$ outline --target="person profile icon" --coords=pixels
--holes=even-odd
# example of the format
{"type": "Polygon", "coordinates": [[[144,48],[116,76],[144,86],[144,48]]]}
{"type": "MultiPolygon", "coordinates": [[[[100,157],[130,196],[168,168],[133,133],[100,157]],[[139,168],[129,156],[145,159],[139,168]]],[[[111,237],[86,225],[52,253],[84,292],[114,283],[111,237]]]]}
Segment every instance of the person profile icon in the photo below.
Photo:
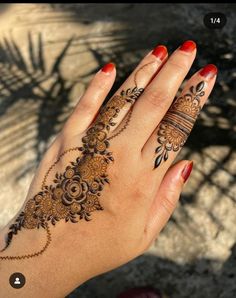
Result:
{"type": "Polygon", "coordinates": [[[25,284],[26,280],[25,276],[21,273],[20,272],[16,272],[12,274],[11,275],[9,278],[9,282],[12,288],[13,287],[15,289],[19,289],[23,287],[25,284]]]}
{"type": "Polygon", "coordinates": [[[20,282],[20,278],[18,277],[16,277],[14,283],[16,285],[22,284],[20,282]]]}

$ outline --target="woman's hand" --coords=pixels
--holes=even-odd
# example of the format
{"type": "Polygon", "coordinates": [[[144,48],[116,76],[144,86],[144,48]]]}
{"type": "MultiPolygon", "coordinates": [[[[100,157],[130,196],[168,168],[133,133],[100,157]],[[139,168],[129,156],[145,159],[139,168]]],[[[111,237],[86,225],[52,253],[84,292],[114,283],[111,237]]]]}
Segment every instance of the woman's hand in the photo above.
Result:
{"type": "Polygon", "coordinates": [[[57,295],[65,295],[80,283],[92,277],[125,263],[144,252],[150,245],[164,226],[174,210],[185,181],[191,172],[192,161],[181,161],[171,167],[171,165],[185,142],[202,107],[206,101],[215,83],[217,68],[213,65],[209,65],[200,70],[189,79],[178,98],[173,101],[178,90],[189,70],[196,56],[195,42],[187,41],[168,58],[167,49],[163,46],[158,46],[144,58],[120,88],[101,110],[99,110],[115,80],[116,71],[114,64],[107,64],[96,74],[71,116],[43,159],[32,183],[25,203],[20,213],[4,231],[8,233],[6,249],[0,254],[0,260],[36,264],[46,275],[45,282],[57,285],[67,283],[57,295]],[[47,273],[53,271],[55,267],[58,275],[47,273]],[[44,235],[47,231],[47,241],[44,235]],[[14,256],[21,256],[15,260],[14,256]]]}

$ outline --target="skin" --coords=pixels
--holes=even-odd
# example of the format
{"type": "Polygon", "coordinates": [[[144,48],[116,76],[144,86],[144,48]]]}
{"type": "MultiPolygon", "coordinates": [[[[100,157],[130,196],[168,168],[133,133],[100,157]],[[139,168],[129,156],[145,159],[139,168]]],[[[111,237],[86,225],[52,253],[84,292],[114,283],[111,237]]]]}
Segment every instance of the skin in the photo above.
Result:
{"type": "MultiPolygon", "coordinates": [[[[76,287],[94,276],[106,272],[126,263],[146,251],[163,228],[174,210],[177,203],[184,184],[183,170],[191,162],[184,160],[172,165],[179,151],[169,151],[168,159],[155,168],[155,162],[157,155],[154,150],[161,144],[157,142],[157,137],[160,132],[160,124],[169,109],[178,90],[189,70],[196,56],[196,49],[191,52],[185,52],[178,49],[170,56],[161,61],[150,52],[140,63],[131,75],[117,91],[115,95],[120,95],[123,90],[136,87],[144,90],[134,104],[127,103],[122,108],[115,119],[115,125],[111,127],[106,137],[109,143],[109,151],[114,159],[107,168],[106,173],[110,182],[105,184],[98,199],[103,210],[91,212],[91,221],[80,220],[76,223],[59,219],[55,226],[49,222],[51,237],[50,244],[41,256],[27,258],[20,260],[0,260],[1,296],[6,297],[63,297],[69,293],[76,287]],[[9,285],[8,278],[14,272],[22,272],[26,277],[26,283],[23,288],[15,290],[9,285]],[[127,116],[132,106],[132,114],[127,126],[127,116]],[[124,130],[114,138],[109,138],[121,130],[125,126],[124,130]]],[[[82,153],[75,150],[63,156],[50,173],[45,177],[49,167],[56,161],[61,154],[70,148],[83,147],[88,128],[93,126],[99,116],[98,112],[105,98],[109,92],[115,80],[116,72],[115,68],[109,73],[100,71],[95,75],[88,88],[62,130],[48,150],[40,164],[31,185],[24,205],[20,211],[25,210],[26,202],[33,198],[42,188],[42,180],[47,185],[52,185],[56,173],[64,173],[67,166],[82,153]]],[[[33,229],[24,228],[14,237],[7,249],[0,253],[0,257],[27,255],[38,251],[45,245],[46,239],[45,228],[33,229]]],[[[182,93],[183,97],[188,92],[191,86],[196,86],[199,82],[204,81],[204,95],[200,97],[199,104],[201,108],[206,101],[214,85],[216,77],[204,78],[197,72],[186,84],[182,93]]],[[[10,226],[16,219],[19,214],[0,232],[0,249],[4,249],[6,244],[5,240],[10,226]]]]}

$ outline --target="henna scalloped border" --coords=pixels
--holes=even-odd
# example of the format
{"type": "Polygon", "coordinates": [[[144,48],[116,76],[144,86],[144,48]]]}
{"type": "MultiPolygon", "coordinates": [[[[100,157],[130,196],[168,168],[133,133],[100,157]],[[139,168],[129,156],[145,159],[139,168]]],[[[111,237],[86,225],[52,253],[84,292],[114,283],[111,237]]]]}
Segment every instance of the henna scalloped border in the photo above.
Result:
{"type": "Polygon", "coordinates": [[[201,108],[200,102],[200,98],[205,95],[205,91],[203,91],[205,85],[204,81],[200,81],[195,87],[191,86],[188,92],[187,92],[182,96],[178,97],[173,103],[161,122],[158,127],[157,134],[157,140],[159,144],[155,151],[156,154],[158,154],[155,160],[154,165],[154,169],[160,166],[162,162],[168,161],[170,151],[177,152],[182,148],[185,143],[200,112],[201,108]]]}

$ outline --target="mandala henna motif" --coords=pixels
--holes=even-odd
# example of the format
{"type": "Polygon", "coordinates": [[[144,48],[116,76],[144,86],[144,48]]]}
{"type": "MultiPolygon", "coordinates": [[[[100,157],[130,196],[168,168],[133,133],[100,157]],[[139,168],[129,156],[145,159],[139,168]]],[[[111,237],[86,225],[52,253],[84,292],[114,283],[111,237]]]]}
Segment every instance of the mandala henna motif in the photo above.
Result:
{"type": "MultiPolygon", "coordinates": [[[[33,229],[43,227],[47,232],[47,243],[41,251],[30,255],[18,256],[0,256],[0,260],[30,258],[43,253],[48,246],[51,240],[51,236],[48,223],[56,224],[60,220],[69,221],[73,223],[77,223],[79,219],[90,220],[91,212],[103,209],[99,201],[99,198],[104,187],[109,181],[107,174],[107,169],[109,164],[114,161],[112,154],[109,150],[109,140],[108,135],[111,126],[116,126],[115,119],[125,104],[129,103],[133,104],[143,91],[143,89],[135,87],[132,89],[128,89],[113,97],[102,110],[92,126],[87,130],[86,134],[82,139],[82,147],[68,149],[67,153],[78,149],[81,153],[79,157],[68,165],[63,173],[56,173],[52,185],[46,185],[47,178],[50,172],[60,160],[60,158],[51,166],[44,177],[41,191],[28,201],[23,210],[12,225],[10,226],[6,241],[6,246],[2,251],[8,247],[12,239],[22,228],[29,229],[33,229]]],[[[65,156],[65,151],[61,156],[65,156]]]]}
{"type": "Polygon", "coordinates": [[[197,87],[191,86],[189,92],[175,100],[161,122],[158,129],[157,136],[158,136],[157,140],[160,145],[156,149],[155,151],[158,155],[155,160],[154,168],[157,168],[162,162],[167,160],[169,156],[169,152],[172,151],[176,152],[182,147],[186,141],[188,136],[189,135],[198,115],[199,115],[201,109],[200,98],[206,93],[203,91],[205,83],[202,81],[195,86],[197,87]]]}

